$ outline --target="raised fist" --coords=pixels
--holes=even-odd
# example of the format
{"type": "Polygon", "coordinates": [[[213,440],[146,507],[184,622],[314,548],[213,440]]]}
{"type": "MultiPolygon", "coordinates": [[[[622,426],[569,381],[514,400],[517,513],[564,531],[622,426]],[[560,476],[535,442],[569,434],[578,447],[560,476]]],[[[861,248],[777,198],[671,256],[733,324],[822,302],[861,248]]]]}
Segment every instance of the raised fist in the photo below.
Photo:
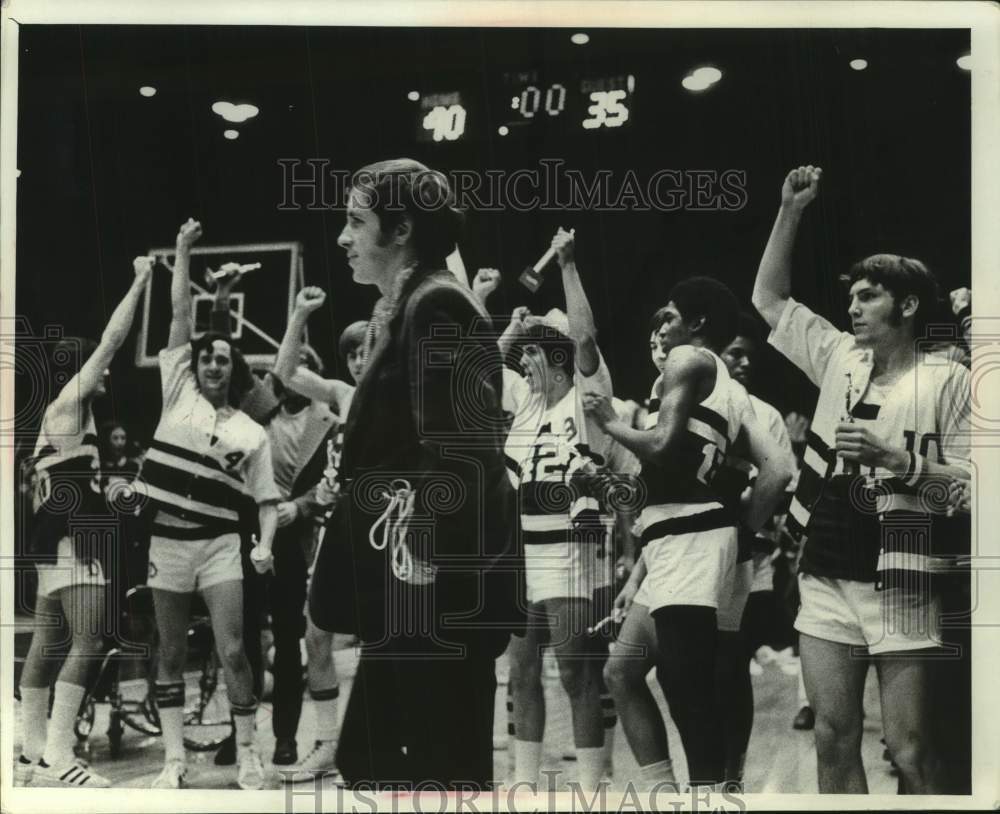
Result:
{"type": "Polygon", "coordinates": [[[472,288],[473,292],[481,302],[485,302],[486,298],[499,287],[500,279],[500,274],[499,270],[492,268],[480,268],[477,272],[472,284],[472,288]]]}
{"type": "Polygon", "coordinates": [[[224,297],[232,290],[242,277],[241,268],[240,264],[235,262],[231,262],[222,265],[217,272],[225,274],[217,278],[213,273],[211,269],[206,268],[205,275],[206,284],[209,289],[216,288],[216,292],[220,297],[224,297]]]}
{"type": "Polygon", "coordinates": [[[177,243],[178,247],[190,248],[202,235],[201,223],[189,218],[186,223],[182,224],[177,236],[177,243]]]}
{"type": "Polygon", "coordinates": [[[781,202],[783,207],[789,207],[802,211],[817,195],[822,172],[821,168],[810,165],[799,167],[790,171],[783,184],[781,202]]]}
{"type": "Polygon", "coordinates": [[[326,298],[326,294],[321,288],[314,286],[308,286],[299,291],[296,297],[295,304],[295,309],[307,313],[311,313],[322,307],[326,298]]]}
{"type": "Polygon", "coordinates": [[[511,324],[517,326],[520,330],[525,331],[527,330],[527,326],[526,321],[531,315],[530,309],[526,306],[519,306],[514,308],[511,317],[511,324]]]}
{"type": "Polygon", "coordinates": [[[155,262],[155,258],[150,256],[139,256],[134,259],[133,264],[136,281],[143,283],[150,277],[155,262]]]}
{"type": "Polygon", "coordinates": [[[560,265],[561,266],[574,262],[575,240],[575,228],[568,232],[560,227],[551,242],[551,247],[557,251],[557,258],[560,265]]]}
{"type": "Polygon", "coordinates": [[[956,316],[965,308],[971,305],[971,290],[967,287],[961,287],[951,291],[949,295],[952,311],[956,316]]]}

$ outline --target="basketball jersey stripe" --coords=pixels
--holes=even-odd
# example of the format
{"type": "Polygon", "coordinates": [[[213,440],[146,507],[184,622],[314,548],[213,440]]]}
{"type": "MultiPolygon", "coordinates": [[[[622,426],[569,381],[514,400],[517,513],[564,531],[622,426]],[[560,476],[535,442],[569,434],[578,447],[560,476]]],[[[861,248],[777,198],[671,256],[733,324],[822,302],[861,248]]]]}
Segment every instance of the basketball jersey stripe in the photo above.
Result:
{"type": "Polygon", "coordinates": [[[147,457],[143,467],[143,475],[150,487],[160,493],[168,493],[190,503],[190,508],[203,511],[216,507],[223,511],[236,509],[249,498],[243,492],[217,480],[202,477],[190,470],[184,470],[156,459],[147,457]],[[198,509],[197,503],[205,504],[205,509],[198,509]]]}
{"type": "Polygon", "coordinates": [[[715,529],[731,527],[736,524],[736,519],[732,511],[727,508],[717,508],[694,514],[662,520],[652,524],[643,531],[640,544],[644,546],[654,540],[673,535],[678,535],[715,529]]]}
{"type": "Polygon", "coordinates": [[[220,476],[242,484],[243,480],[239,472],[226,470],[214,459],[161,440],[154,439],[150,445],[150,453],[162,452],[161,459],[166,462],[170,459],[166,456],[172,456],[188,463],[193,463],[210,471],[202,475],[206,477],[216,477],[220,476]]]}
{"type": "Polygon", "coordinates": [[[730,435],[728,420],[718,413],[701,403],[696,405],[692,408],[690,418],[696,421],[708,424],[723,439],[728,439],[730,435]]]}

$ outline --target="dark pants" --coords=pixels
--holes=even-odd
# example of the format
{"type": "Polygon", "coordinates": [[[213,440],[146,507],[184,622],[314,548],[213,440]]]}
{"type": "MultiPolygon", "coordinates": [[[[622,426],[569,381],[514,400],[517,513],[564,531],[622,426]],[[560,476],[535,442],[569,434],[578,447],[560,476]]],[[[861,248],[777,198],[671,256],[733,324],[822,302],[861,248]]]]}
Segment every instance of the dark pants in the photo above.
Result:
{"type": "Polygon", "coordinates": [[[657,677],[682,740],[689,768],[690,782],[696,785],[722,783],[725,779],[726,746],[723,723],[718,704],[717,685],[717,645],[718,635],[715,608],[677,605],[660,608],[653,612],[658,642],[657,677]]]}
{"type": "Polygon", "coordinates": [[[362,651],[341,731],[336,764],[349,785],[372,783],[385,788],[396,784],[410,789],[422,783],[443,785],[447,788],[487,788],[493,779],[493,731],[496,684],[494,659],[491,653],[470,651],[464,659],[453,659],[399,655],[388,658],[362,651]]]}
{"type": "Polygon", "coordinates": [[[269,584],[269,603],[275,652],[273,670],[274,679],[272,727],[276,738],[295,738],[302,709],[304,686],[300,641],[306,632],[305,607],[308,563],[305,546],[312,533],[312,519],[299,519],[288,526],[277,530],[273,547],[275,562],[275,573],[269,584]]]}
{"type": "Polygon", "coordinates": [[[262,619],[265,605],[264,584],[261,575],[257,573],[248,555],[253,545],[245,538],[242,543],[241,557],[243,572],[243,642],[252,675],[254,697],[260,699],[263,687],[263,660],[261,646],[262,619]]]}
{"type": "Polygon", "coordinates": [[[746,658],[748,662],[760,647],[766,644],[774,647],[777,641],[776,635],[778,611],[774,591],[758,591],[750,594],[748,600],[741,623],[741,630],[746,648],[746,658]]]}

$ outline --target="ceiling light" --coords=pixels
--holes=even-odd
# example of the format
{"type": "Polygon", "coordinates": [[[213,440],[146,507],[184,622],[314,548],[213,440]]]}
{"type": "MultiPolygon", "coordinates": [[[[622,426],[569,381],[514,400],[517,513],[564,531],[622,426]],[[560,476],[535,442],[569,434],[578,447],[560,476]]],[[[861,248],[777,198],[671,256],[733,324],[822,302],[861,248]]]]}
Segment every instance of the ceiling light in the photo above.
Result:
{"type": "Polygon", "coordinates": [[[156,94],[157,90],[155,87],[149,86],[143,86],[139,88],[139,92],[142,96],[147,98],[152,97],[156,94]]]}
{"type": "Polygon", "coordinates": [[[868,66],[867,60],[858,58],[860,59],[852,59],[849,64],[852,69],[856,71],[860,71],[865,70],[868,66]]]}
{"type": "Polygon", "coordinates": [[[505,125],[501,125],[498,129],[498,134],[501,136],[505,136],[509,134],[509,128],[505,125]]]}
{"type": "Polygon", "coordinates": [[[587,44],[590,40],[589,35],[583,32],[579,32],[573,34],[570,39],[573,44],[579,45],[583,45],[587,44]]]}
{"type": "Polygon", "coordinates": [[[972,65],[971,56],[970,54],[966,54],[956,59],[956,64],[962,69],[967,71],[971,70],[972,65]]]}
{"type": "Polygon", "coordinates": [[[226,139],[233,140],[237,139],[239,136],[239,132],[234,129],[226,129],[223,134],[226,139]]]}
{"type": "Polygon", "coordinates": [[[418,101],[420,98],[420,93],[414,89],[407,94],[407,99],[410,101],[418,101]]]}
{"type": "Polygon", "coordinates": [[[222,101],[217,101],[212,106],[212,111],[221,116],[224,120],[235,123],[241,123],[258,115],[260,109],[255,106],[250,104],[241,104],[237,105],[230,102],[222,101]]]}

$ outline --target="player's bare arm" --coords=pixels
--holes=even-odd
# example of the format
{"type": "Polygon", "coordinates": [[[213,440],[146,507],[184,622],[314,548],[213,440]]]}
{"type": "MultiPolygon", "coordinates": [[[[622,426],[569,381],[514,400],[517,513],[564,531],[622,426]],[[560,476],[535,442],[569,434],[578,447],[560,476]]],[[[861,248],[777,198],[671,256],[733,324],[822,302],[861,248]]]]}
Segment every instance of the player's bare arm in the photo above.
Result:
{"type": "Polygon", "coordinates": [[[810,165],[796,168],[789,173],[782,186],[781,205],[760,263],[752,296],[753,305],[772,328],[776,327],[791,291],[791,261],[794,244],[802,214],[818,193],[822,172],[821,168],[810,165]]]}
{"type": "Polygon", "coordinates": [[[692,346],[682,346],[673,349],[667,359],[663,374],[662,397],[656,426],[648,430],[636,430],[617,417],[609,399],[602,394],[590,392],[583,395],[583,408],[595,418],[607,433],[644,461],[663,461],[669,454],[671,448],[687,424],[693,408],[704,395],[704,388],[716,371],[711,357],[692,346]]]}
{"type": "Polygon", "coordinates": [[[192,304],[190,274],[190,254],[192,246],[202,236],[202,228],[200,223],[190,218],[180,228],[176,240],[176,250],[171,289],[171,300],[172,314],[167,349],[173,349],[190,341],[192,326],[192,304]]]}
{"type": "Polygon", "coordinates": [[[597,332],[592,310],[581,281],[575,261],[575,235],[560,228],[554,237],[551,244],[557,253],[557,260],[561,268],[563,285],[565,294],[570,337],[576,345],[576,366],[584,376],[590,376],[597,372],[600,360],[596,340],[597,332]]]}
{"type": "Polygon", "coordinates": [[[292,315],[286,328],[274,365],[273,372],[284,384],[307,398],[323,402],[338,407],[345,402],[353,388],[345,382],[335,379],[327,379],[299,364],[303,333],[310,316],[325,304],[326,294],[320,287],[309,286],[302,289],[296,297],[292,315]]]}

